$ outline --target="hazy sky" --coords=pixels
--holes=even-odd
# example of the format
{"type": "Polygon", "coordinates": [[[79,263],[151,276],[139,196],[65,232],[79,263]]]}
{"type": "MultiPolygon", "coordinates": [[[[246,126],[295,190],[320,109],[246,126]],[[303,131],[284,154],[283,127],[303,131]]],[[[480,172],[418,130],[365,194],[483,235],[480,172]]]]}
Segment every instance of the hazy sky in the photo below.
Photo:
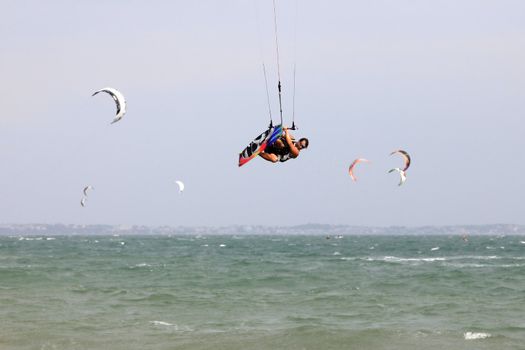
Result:
{"type": "Polygon", "coordinates": [[[246,224],[291,225],[311,222],[337,224],[378,225],[409,225],[509,223],[525,224],[525,165],[522,157],[525,146],[525,6],[524,0],[344,1],[277,0],[285,120],[291,121],[293,62],[297,63],[296,113],[297,137],[308,136],[311,146],[296,159],[283,164],[270,164],[259,158],[238,169],[238,153],[267,126],[269,120],[261,64],[266,62],[274,115],[277,122],[276,71],[272,0],[128,1],[0,1],[0,223],[90,223],[167,225],[213,225],[246,224]],[[119,89],[128,100],[128,112],[120,122],[110,126],[116,106],[107,94],[90,95],[106,85],[119,89]],[[399,147],[408,151],[414,159],[405,186],[398,187],[398,176],[386,171],[403,163],[399,157],[388,154],[399,147]],[[372,160],[355,170],[359,181],[353,184],[347,173],[348,165],[358,156],[372,160]],[[89,183],[95,187],[84,209],[79,206],[83,187],[89,183]],[[185,181],[187,190],[179,196],[174,180],[185,181]]]}

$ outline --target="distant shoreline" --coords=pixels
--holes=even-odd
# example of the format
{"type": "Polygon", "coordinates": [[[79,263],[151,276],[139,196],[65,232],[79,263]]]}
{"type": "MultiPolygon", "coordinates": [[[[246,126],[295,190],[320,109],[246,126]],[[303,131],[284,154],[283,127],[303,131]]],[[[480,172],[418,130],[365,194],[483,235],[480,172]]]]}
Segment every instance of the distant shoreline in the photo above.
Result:
{"type": "Polygon", "coordinates": [[[13,235],[139,235],[323,235],[327,236],[338,235],[472,235],[525,235],[525,225],[505,224],[473,225],[419,226],[414,227],[394,226],[383,227],[344,225],[310,224],[283,226],[245,225],[217,226],[154,226],[132,225],[86,225],[64,224],[0,224],[0,236],[13,235]]]}

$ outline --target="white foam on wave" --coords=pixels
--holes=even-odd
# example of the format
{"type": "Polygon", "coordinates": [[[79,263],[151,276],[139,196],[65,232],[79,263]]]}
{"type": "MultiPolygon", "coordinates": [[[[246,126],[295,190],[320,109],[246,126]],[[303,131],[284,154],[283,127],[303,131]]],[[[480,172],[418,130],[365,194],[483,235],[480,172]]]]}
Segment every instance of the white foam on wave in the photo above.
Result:
{"type": "Polygon", "coordinates": [[[440,247],[434,247],[430,249],[432,251],[436,251],[440,249],[440,247]]]}
{"type": "Polygon", "coordinates": [[[483,260],[500,259],[502,259],[502,257],[492,255],[490,256],[467,256],[464,258],[469,258],[483,260]]]}
{"type": "Polygon", "coordinates": [[[220,244],[219,247],[226,247],[226,245],[224,244],[220,244]]]}
{"type": "Polygon", "coordinates": [[[341,255],[341,253],[336,251],[336,252],[333,253],[334,257],[336,255],[341,255]]]}
{"type": "Polygon", "coordinates": [[[401,258],[393,256],[385,256],[383,260],[383,261],[390,262],[422,262],[420,261],[427,262],[442,261],[446,261],[446,257],[420,258],[401,258]]]}
{"type": "Polygon", "coordinates": [[[507,264],[503,264],[471,263],[454,263],[450,262],[452,263],[445,263],[445,267],[446,266],[457,268],[483,268],[487,267],[492,268],[510,268],[521,267],[525,266],[525,264],[521,263],[507,264]]]}
{"type": "Polygon", "coordinates": [[[446,257],[447,260],[486,260],[503,259],[503,257],[494,255],[487,256],[479,255],[463,255],[459,256],[456,256],[446,257]]]}
{"type": "Polygon", "coordinates": [[[167,322],[162,321],[158,321],[154,320],[155,321],[150,321],[150,323],[154,324],[152,325],[161,326],[173,326],[175,325],[167,322]]]}
{"type": "Polygon", "coordinates": [[[135,267],[151,267],[151,265],[146,263],[138,263],[140,264],[136,264],[135,267]]]}
{"type": "MultiPolygon", "coordinates": [[[[504,259],[517,260],[525,260],[525,257],[505,257],[493,255],[488,256],[478,255],[464,255],[460,256],[453,256],[431,257],[407,257],[407,258],[392,256],[382,256],[368,257],[364,256],[356,257],[341,257],[340,260],[351,261],[384,262],[391,263],[399,263],[438,262],[448,262],[448,266],[465,267],[503,266],[501,265],[491,265],[478,263],[475,261],[498,260],[504,259]]],[[[510,266],[519,266],[516,264],[511,264],[510,266]]],[[[333,255],[340,255],[337,252],[333,255]]]]}
{"type": "Polygon", "coordinates": [[[172,330],[179,331],[187,331],[189,332],[194,330],[190,327],[186,326],[180,327],[176,324],[172,324],[168,322],[155,320],[149,322],[155,326],[164,327],[165,327],[172,330]]]}
{"type": "Polygon", "coordinates": [[[525,241],[520,241],[521,244],[525,244],[525,241]]]}
{"type": "Polygon", "coordinates": [[[470,340],[485,339],[491,337],[491,334],[487,333],[477,332],[465,332],[464,335],[464,339],[466,340],[470,340]]]}
{"type": "Polygon", "coordinates": [[[359,260],[371,262],[378,262],[376,261],[385,262],[394,262],[398,263],[405,262],[430,262],[441,261],[445,261],[449,258],[443,257],[439,257],[417,258],[404,258],[392,256],[385,256],[383,257],[341,257],[340,260],[352,261],[359,260]]]}
{"type": "Polygon", "coordinates": [[[456,268],[475,268],[492,267],[496,267],[493,265],[484,264],[468,263],[451,263],[444,265],[446,266],[456,268]]]}

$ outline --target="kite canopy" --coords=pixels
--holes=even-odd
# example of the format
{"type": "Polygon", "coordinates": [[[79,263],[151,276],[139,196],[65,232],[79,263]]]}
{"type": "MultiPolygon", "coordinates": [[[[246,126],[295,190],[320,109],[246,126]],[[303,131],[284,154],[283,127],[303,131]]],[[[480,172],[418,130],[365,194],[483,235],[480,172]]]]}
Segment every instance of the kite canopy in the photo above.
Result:
{"type": "Polygon", "coordinates": [[[82,207],[85,207],[88,195],[90,191],[94,189],[94,187],[90,185],[88,185],[84,187],[83,190],[84,197],[81,199],[80,203],[82,207]]]}
{"type": "Polygon", "coordinates": [[[178,185],[179,189],[179,193],[182,193],[184,190],[185,186],[183,182],[179,180],[177,180],[174,182],[178,185]]]}
{"type": "Polygon", "coordinates": [[[116,115],[111,124],[118,122],[123,117],[126,112],[126,102],[124,97],[122,93],[115,89],[110,87],[106,87],[104,88],[99,90],[92,94],[92,96],[94,96],[99,93],[101,92],[105,92],[109,94],[113,99],[115,101],[117,110],[116,111],[116,115]]]}
{"type": "Polygon", "coordinates": [[[90,185],[89,185],[85,187],[84,188],[83,190],[84,196],[88,197],[86,196],[88,196],[88,192],[94,189],[94,187],[90,185]]]}
{"type": "Polygon", "coordinates": [[[283,132],[282,125],[274,126],[270,124],[269,128],[262,133],[253,140],[239,155],[239,167],[245,164],[258,155],[266,149],[266,147],[270,146],[281,136],[283,132]]]}
{"type": "Polygon", "coordinates": [[[354,167],[359,163],[364,162],[371,162],[368,160],[363,158],[359,158],[355,160],[354,160],[350,166],[349,169],[349,174],[352,179],[354,182],[358,180],[357,179],[354,174],[353,171],[354,171],[354,167]]]}
{"type": "Polygon", "coordinates": [[[411,162],[411,158],[409,154],[406,151],[402,150],[396,150],[390,153],[390,155],[392,155],[398,153],[402,155],[404,159],[405,165],[405,167],[401,170],[406,171],[410,166],[411,162]]]}
{"type": "Polygon", "coordinates": [[[391,173],[395,171],[399,173],[400,177],[400,181],[398,185],[399,186],[403,185],[406,180],[406,175],[405,171],[399,168],[394,168],[389,170],[389,173],[391,173]]]}

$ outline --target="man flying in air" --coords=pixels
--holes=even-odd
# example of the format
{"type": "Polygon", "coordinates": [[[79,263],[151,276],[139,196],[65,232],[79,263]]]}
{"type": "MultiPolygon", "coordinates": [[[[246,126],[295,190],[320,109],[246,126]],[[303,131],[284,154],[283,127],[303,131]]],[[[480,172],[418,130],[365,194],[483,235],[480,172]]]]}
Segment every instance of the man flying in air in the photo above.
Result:
{"type": "Polygon", "coordinates": [[[295,141],[293,137],[289,132],[287,128],[283,128],[285,134],[275,141],[272,145],[267,147],[263,152],[259,153],[259,156],[266,160],[271,162],[276,163],[277,161],[284,162],[292,158],[297,158],[301,150],[307,148],[309,144],[308,138],[302,138],[298,141],[295,141]]]}

